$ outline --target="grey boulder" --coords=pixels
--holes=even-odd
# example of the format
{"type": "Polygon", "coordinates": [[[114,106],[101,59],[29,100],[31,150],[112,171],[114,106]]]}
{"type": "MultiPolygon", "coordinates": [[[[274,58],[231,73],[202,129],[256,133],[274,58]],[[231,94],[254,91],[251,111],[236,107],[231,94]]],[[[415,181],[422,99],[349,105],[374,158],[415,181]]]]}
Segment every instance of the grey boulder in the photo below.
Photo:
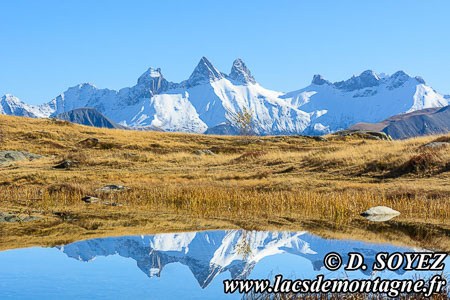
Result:
{"type": "Polygon", "coordinates": [[[119,191],[125,191],[130,189],[129,187],[118,185],[107,185],[105,186],[104,186],[95,190],[97,192],[105,192],[107,193],[119,191]]]}
{"type": "Polygon", "coordinates": [[[0,151],[0,166],[5,165],[18,161],[28,160],[32,160],[42,158],[42,156],[37,154],[35,154],[23,151],[0,151]]]}
{"type": "Polygon", "coordinates": [[[24,215],[19,214],[17,215],[8,213],[0,212],[0,223],[19,223],[33,221],[38,220],[41,218],[40,217],[24,215]]]}

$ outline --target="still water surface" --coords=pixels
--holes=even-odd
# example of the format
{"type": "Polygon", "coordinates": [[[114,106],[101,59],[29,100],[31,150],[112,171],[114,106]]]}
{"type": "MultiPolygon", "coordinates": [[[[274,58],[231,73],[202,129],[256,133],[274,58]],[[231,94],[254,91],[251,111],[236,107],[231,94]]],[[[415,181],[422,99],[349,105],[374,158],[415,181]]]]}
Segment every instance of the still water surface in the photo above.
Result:
{"type": "MultiPolygon", "coordinates": [[[[231,230],[227,231],[214,231],[101,238],[77,242],[54,248],[44,248],[38,247],[10,250],[0,252],[0,299],[241,299],[241,294],[224,295],[223,290],[223,279],[271,279],[278,274],[282,274],[286,278],[299,279],[314,278],[321,273],[328,278],[371,278],[375,275],[384,278],[395,278],[428,277],[431,273],[422,272],[388,271],[373,273],[370,267],[367,271],[344,272],[343,268],[332,273],[323,266],[323,258],[329,252],[334,251],[347,258],[347,252],[358,252],[364,255],[367,266],[372,266],[376,252],[397,252],[420,251],[386,244],[379,244],[350,240],[324,239],[306,232],[283,232],[231,230]]],[[[449,274],[450,260],[447,257],[445,273],[449,274]]]]}

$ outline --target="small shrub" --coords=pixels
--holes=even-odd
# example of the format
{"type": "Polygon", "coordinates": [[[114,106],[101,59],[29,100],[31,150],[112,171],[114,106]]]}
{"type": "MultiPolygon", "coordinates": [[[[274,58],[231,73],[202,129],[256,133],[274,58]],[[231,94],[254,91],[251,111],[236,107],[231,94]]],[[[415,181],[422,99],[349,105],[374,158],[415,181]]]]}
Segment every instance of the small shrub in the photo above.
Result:
{"type": "Polygon", "coordinates": [[[228,111],[228,113],[231,117],[233,125],[237,127],[239,131],[239,134],[243,136],[250,136],[255,135],[255,131],[256,123],[253,116],[253,112],[245,107],[244,108],[243,106],[242,111],[235,113],[228,111]]]}
{"type": "Polygon", "coordinates": [[[85,188],[83,188],[79,185],[68,183],[63,183],[59,184],[52,184],[46,187],[45,190],[51,195],[57,194],[59,193],[70,194],[74,195],[75,194],[85,194],[87,193],[85,188]]]}
{"type": "Polygon", "coordinates": [[[397,167],[392,169],[387,175],[387,177],[398,177],[407,174],[430,175],[442,167],[441,156],[439,152],[433,151],[426,151],[419,154],[411,156],[409,160],[397,167]]]}
{"type": "Polygon", "coordinates": [[[435,166],[437,162],[439,159],[439,154],[437,153],[429,152],[425,152],[418,155],[413,156],[403,165],[403,169],[408,172],[420,173],[428,170],[435,166]]]}

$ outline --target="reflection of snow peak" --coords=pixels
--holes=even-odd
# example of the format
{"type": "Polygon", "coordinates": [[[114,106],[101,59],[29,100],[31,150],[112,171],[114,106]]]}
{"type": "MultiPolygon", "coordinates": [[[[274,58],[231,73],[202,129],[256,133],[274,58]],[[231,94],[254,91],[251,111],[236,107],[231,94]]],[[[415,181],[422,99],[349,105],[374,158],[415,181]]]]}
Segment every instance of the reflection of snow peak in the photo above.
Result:
{"type": "MultiPolygon", "coordinates": [[[[232,230],[228,231],[215,231],[169,234],[159,234],[151,236],[139,236],[115,237],[82,241],[66,245],[58,248],[68,256],[78,260],[89,261],[98,256],[118,255],[135,259],[139,268],[150,277],[160,276],[165,265],[176,262],[187,265],[203,289],[217,276],[221,273],[229,271],[233,279],[246,279],[256,264],[264,258],[276,254],[287,253],[303,257],[310,260],[315,270],[321,270],[323,266],[323,258],[331,249],[345,256],[351,251],[357,251],[364,254],[367,262],[373,261],[376,252],[382,250],[387,251],[391,250],[398,251],[398,248],[387,246],[379,246],[357,241],[331,240],[323,239],[305,232],[275,232],[232,230]],[[247,253],[243,254],[242,249],[246,249],[247,253]]],[[[367,269],[366,274],[370,275],[371,271],[367,269]]]]}

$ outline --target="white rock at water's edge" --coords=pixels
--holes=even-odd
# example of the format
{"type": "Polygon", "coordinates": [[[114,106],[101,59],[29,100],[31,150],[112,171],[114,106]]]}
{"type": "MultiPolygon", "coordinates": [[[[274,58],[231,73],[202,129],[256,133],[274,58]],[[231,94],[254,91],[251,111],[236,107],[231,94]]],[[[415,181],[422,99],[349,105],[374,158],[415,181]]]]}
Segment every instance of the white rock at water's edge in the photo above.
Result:
{"type": "Polygon", "coordinates": [[[363,216],[378,215],[398,215],[401,213],[398,211],[394,210],[391,208],[384,206],[375,206],[377,207],[372,207],[360,214],[363,216]]]}
{"type": "Polygon", "coordinates": [[[385,206],[375,206],[377,207],[372,207],[360,214],[364,217],[370,221],[378,222],[382,222],[387,221],[399,215],[401,213],[397,211],[385,206]]]}
{"type": "Polygon", "coordinates": [[[383,215],[395,215],[395,216],[400,214],[400,212],[393,209],[389,207],[383,206],[375,206],[377,207],[372,207],[365,211],[361,213],[361,216],[368,217],[366,216],[383,215]]]}

